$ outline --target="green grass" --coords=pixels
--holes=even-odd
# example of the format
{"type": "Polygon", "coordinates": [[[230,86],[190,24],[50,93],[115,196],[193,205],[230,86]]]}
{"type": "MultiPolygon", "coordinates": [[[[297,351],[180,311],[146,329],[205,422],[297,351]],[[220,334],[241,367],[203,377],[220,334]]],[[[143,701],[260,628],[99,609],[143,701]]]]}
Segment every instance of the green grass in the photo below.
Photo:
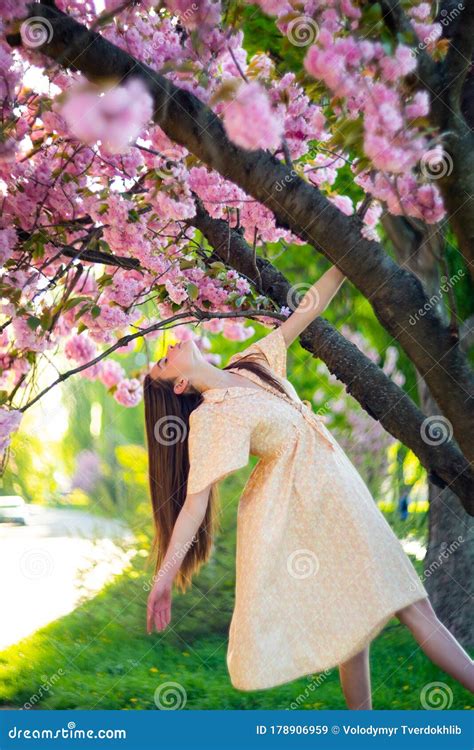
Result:
{"type": "MultiPolygon", "coordinates": [[[[151,570],[145,568],[143,555],[137,555],[131,567],[92,599],[84,603],[72,613],[54,622],[0,653],[0,703],[21,708],[27,701],[43,709],[156,709],[155,690],[168,681],[181,684],[186,696],[185,709],[345,709],[337,668],[326,675],[305,677],[270,690],[247,692],[235,690],[231,685],[226,667],[227,634],[233,605],[235,548],[235,506],[242,484],[234,475],[222,486],[223,504],[222,529],[212,561],[202,569],[191,590],[184,594],[174,593],[171,628],[163,633],[146,634],[145,627],[147,593],[143,587],[151,570]]],[[[440,681],[449,686],[453,694],[452,709],[473,708],[472,695],[430,662],[417,645],[408,630],[392,619],[371,646],[371,667],[374,709],[420,709],[420,691],[428,683],[440,681]]]]}

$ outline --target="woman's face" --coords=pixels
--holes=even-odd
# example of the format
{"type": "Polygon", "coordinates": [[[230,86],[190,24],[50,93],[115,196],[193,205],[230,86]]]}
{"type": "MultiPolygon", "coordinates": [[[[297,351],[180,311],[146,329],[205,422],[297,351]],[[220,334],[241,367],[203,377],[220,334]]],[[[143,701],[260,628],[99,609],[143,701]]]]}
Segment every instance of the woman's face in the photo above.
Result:
{"type": "Polygon", "coordinates": [[[201,352],[191,339],[169,346],[165,355],[158,360],[150,369],[150,376],[154,379],[163,379],[175,381],[178,384],[183,384],[183,390],[188,384],[190,375],[198,358],[202,357],[201,352]]]}

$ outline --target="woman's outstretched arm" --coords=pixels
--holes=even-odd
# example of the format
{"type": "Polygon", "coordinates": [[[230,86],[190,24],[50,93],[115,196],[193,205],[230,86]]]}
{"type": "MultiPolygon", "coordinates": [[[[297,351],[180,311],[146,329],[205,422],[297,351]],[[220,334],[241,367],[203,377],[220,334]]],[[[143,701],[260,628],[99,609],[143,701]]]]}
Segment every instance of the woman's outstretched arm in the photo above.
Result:
{"type": "Polygon", "coordinates": [[[153,587],[149,595],[147,605],[147,631],[150,635],[154,625],[158,631],[166,628],[171,618],[171,599],[172,583],[178,572],[182,561],[199,529],[204,518],[209,500],[211,485],[200,492],[188,495],[176,520],[168,547],[160,568],[155,577],[153,587]]]}
{"type": "Polygon", "coordinates": [[[309,324],[325,310],[342,284],[346,277],[336,266],[332,266],[310,287],[288,319],[281,324],[280,329],[283,335],[287,348],[294,341],[309,324]]]}

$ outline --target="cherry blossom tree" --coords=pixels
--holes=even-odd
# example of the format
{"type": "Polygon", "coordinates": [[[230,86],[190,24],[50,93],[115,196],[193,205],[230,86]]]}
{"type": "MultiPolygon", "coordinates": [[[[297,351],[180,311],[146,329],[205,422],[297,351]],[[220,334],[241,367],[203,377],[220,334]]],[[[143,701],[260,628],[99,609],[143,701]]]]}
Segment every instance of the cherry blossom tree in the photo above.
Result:
{"type": "Polygon", "coordinates": [[[338,266],[371,304],[377,318],[410,359],[438,405],[434,414],[424,414],[411,397],[355,344],[319,316],[301,336],[301,345],[323,361],[373,419],[414,451],[439,489],[449,487],[468,512],[473,514],[473,374],[464,348],[459,345],[459,320],[442,318],[419,276],[387,250],[387,220],[427,227],[432,234],[447,226],[464,259],[450,285],[472,271],[472,135],[464,95],[470,83],[474,17],[472,7],[451,5],[437,19],[426,2],[379,3],[333,0],[329,2],[262,0],[258,5],[202,0],[123,2],[107,0],[102,11],[93,0],[26,3],[0,0],[2,22],[1,63],[2,134],[0,144],[2,300],[0,440],[4,450],[24,411],[43,396],[37,382],[43,359],[60,356],[71,362],[55,382],[75,374],[101,380],[120,404],[133,407],[141,398],[141,379],[126,373],[112,356],[138,337],[152,337],[178,323],[183,335],[194,335],[194,323],[232,339],[245,339],[247,318],[267,323],[286,317],[297,305],[299,293],[261,253],[272,242],[284,246],[306,244],[338,266]],[[290,70],[270,52],[247,53],[242,27],[257,16],[268,20],[297,60],[290,70]]]}
{"type": "Polygon", "coordinates": [[[173,326],[178,336],[197,336],[196,327],[242,341],[247,336],[246,319],[269,324],[290,314],[309,281],[293,286],[268,259],[267,247],[307,246],[337,265],[372,306],[377,320],[414,365],[419,381],[421,409],[393,373],[390,354],[382,367],[347,325],[340,332],[319,316],[299,338],[303,347],[320,359],[385,433],[409,446],[428,471],[431,504],[429,562],[445,572],[428,580],[441,617],[466,644],[463,593],[445,585],[472,561],[472,547],[464,543],[451,559],[438,564],[446,539],[466,537],[473,505],[473,376],[468,357],[473,338],[472,317],[459,317],[454,289],[473,275],[474,215],[473,81],[474,7],[450,0],[435,5],[415,0],[364,2],[356,0],[262,0],[256,5],[208,0],[43,2],[1,0],[0,85],[2,113],[0,144],[1,381],[0,450],[7,453],[11,433],[20,426],[22,414],[55,385],[74,375],[101,381],[122,407],[133,407],[141,400],[141,375],[126,372],[114,355],[173,326]],[[273,28],[271,43],[249,52],[252,28],[273,28]],[[57,380],[42,388],[38,380],[45,361],[61,363],[57,380]],[[446,260],[456,247],[456,269],[446,260]]]}

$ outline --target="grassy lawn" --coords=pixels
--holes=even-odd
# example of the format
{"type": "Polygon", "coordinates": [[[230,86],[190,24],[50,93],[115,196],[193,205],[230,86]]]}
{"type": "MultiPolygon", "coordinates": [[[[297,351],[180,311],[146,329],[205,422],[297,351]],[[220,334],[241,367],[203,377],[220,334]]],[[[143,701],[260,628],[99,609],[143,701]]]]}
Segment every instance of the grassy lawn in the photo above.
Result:
{"type": "MultiPolygon", "coordinates": [[[[178,683],[179,696],[185,696],[184,709],[344,709],[345,705],[336,668],[325,674],[308,676],[271,690],[244,692],[232,689],[226,667],[227,633],[233,606],[235,543],[235,506],[242,484],[235,474],[222,487],[223,504],[222,527],[212,561],[202,569],[191,590],[185,596],[175,592],[171,628],[149,636],[144,632],[147,592],[143,589],[151,570],[145,567],[144,554],[137,554],[131,567],[91,600],[85,602],[72,613],[50,624],[19,643],[0,653],[0,704],[21,707],[28,702],[44,709],[156,709],[155,694],[165,703],[168,695],[160,686],[168,682],[178,683]]],[[[452,709],[473,708],[472,695],[430,663],[406,629],[394,618],[372,644],[371,655],[374,709],[421,709],[420,692],[427,683],[443,682],[453,691],[452,709]]]]}

